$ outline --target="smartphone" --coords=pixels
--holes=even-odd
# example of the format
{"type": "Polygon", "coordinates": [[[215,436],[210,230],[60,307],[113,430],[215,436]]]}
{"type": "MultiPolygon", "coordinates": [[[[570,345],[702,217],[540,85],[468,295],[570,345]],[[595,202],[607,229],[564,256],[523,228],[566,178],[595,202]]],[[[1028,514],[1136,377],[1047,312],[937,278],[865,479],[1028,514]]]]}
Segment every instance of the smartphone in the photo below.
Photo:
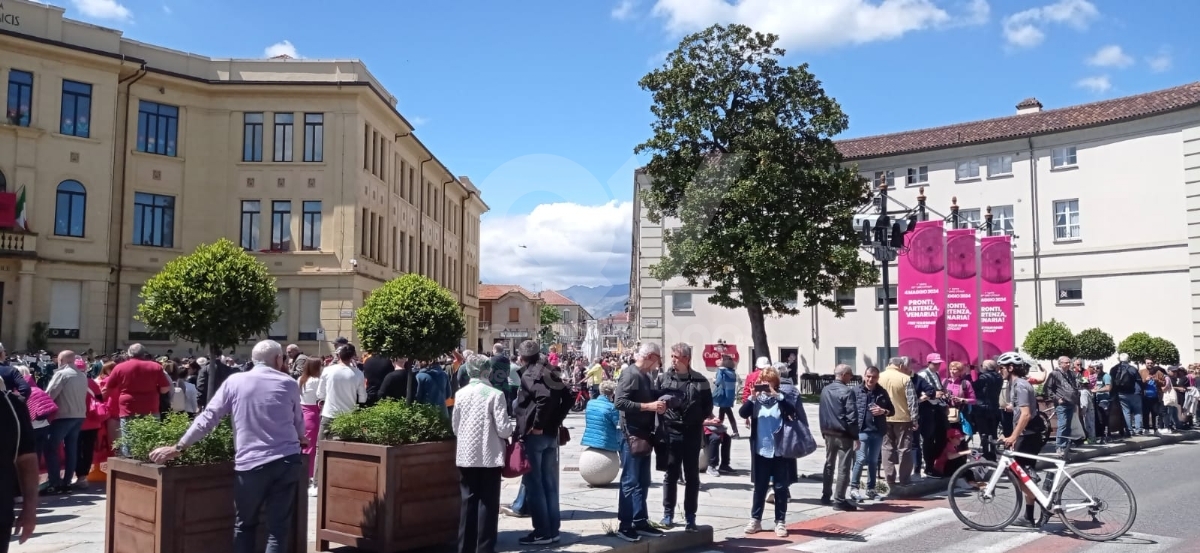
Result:
{"type": "Polygon", "coordinates": [[[763,383],[756,383],[754,387],[754,392],[766,392],[770,390],[769,384],[763,383]]]}

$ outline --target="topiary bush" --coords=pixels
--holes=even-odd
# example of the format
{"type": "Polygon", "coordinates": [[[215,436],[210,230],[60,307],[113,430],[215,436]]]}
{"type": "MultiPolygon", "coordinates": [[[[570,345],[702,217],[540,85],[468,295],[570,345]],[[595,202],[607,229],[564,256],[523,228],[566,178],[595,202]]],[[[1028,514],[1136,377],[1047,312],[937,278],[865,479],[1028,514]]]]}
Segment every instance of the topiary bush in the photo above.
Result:
{"type": "Polygon", "coordinates": [[[1130,335],[1118,345],[1118,352],[1129,354],[1131,362],[1138,363],[1142,362],[1146,358],[1152,356],[1154,351],[1154,339],[1148,333],[1142,332],[1138,332],[1130,335]]]}
{"type": "Polygon", "coordinates": [[[388,446],[394,446],[447,440],[453,437],[450,421],[446,418],[441,410],[431,405],[389,400],[384,400],[374,406],[344,413],[337,416],[331,421],[329,431],[338,440],[388,446]]]}
{"type": "Polygon", "coordinates": [[[1116,346],[1112,336],[1098,328],[1090,328],[1079,332],[1075,337],[1076,353],[1078,357],[1089,360],[1099,360],[1106,359],[1111,356],[1116,352],[1116,346]]]}
{"type": "MultiPolygon", "coordinates": [[[[150,452],[159,447],[173,445],[179,442],[191,424],[191,418],[182,413],[172,413],[160,422],[157,416],[147,416],[134,418],[126,422],[122,436],[117,442],[117,446],[128,446],[131,459],[148,462],[150,452]]],[[[234,457],[234,438],[232,426],[229,418],[225,418],[209,435],[186,449],[178,458],[167,463],[171,466],[186,466],[207,465],[232,461],[234,457]]]]}
{"type": "Polygon", "coordinates": [[[1154,336],[1151,340],[1151,352],[1149,356],[1161,365],[1178,365],[1180,358],[1180,354],[1178,348],[1170,341],[1164,338],[1154,336]]]}
{"type": "Polygon", "coordinates": [[[407,274],[391,280],[372,292],[355,316],[354,325],[360,343],[367,352],[391,358],[405,358],[423,360],[433,359],[456,348],[465,334],[466,328],[460,306],[451,294],[431,279],[417,274],[407,274]]]}
{"type": "Polygon", "coordinates": [[[1062,356],[1075,357],[1077,348],[1075,337],[1064,323],[1051,319],[1031,329],[1024,341],[1022,347],[1025,352],[1035,359],[1048,360],[1062,356]]]}

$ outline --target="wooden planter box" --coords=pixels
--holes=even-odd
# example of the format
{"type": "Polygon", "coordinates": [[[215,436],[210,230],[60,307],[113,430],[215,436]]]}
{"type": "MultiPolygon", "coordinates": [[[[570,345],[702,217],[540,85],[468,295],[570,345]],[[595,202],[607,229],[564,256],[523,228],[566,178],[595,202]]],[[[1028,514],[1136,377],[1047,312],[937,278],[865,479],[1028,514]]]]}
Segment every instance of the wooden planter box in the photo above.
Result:
{"type": "MultiPolygon", "coordinates": [[[[202,466],[170,467],[113,457],[108,460],[105,536],[105,553],[228,553],[233,547],[235,470],[232,462],[202,466]]],[[[297,487],[295,524],[289,553],[304,553],[308,551],[307,519],[308,505],[307,488],[300,482],[297,487]]],[[[258,551],[264,550],[266,537],[265,526],[259,525],[258,551]]]]}
{"type": "Polygon", "coordinates": [[[328,551],[331,543],[353,546],[373,553],[393,553],[456,543],[460,514],[459,474],[455,461],[455,440],[446,441],[393,447],[337,441],[321,441],[318,446],[319,486],[316,526],[317,551],[328,551]]]}

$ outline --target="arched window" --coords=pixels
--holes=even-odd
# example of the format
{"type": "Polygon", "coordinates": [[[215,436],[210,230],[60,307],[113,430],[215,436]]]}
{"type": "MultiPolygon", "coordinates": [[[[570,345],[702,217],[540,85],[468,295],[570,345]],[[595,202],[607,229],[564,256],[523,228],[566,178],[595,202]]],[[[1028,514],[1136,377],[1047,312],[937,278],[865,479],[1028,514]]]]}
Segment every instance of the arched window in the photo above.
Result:
{"type": "Polygon", "coordinates": [[[59,236],[83,237],[85,225],[86,191],[82,184],[74,180],[66,180],[58,185],[56,198],[55,227],[54,235],[59,236]]]}
{"type": "Polygon", "coordinates": [[[2,171],[0,171],[0,192],[6,192],[6,179],[2,171]]]}

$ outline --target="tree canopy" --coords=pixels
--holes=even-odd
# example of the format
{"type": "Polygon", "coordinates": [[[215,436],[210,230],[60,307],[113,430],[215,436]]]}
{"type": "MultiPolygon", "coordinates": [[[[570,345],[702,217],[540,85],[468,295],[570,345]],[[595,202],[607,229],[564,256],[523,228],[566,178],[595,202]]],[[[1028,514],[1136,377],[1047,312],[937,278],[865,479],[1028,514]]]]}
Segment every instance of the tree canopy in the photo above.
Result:
{"type": "Polygon", "coordinates": [[[1075,337],[1065,323],[1052,319],[1032,328],[1024,340],[1022,347],[1033,359],[1045,360],[1055,359],[1061,356],[1074,357],[1077,352],[1075,337]]]}
{"type": "Polygon", "coordinates": [[[843,159],[831,138],[847,129],[848,119],[835,100],[827,95],[806,64],[788,67],[779,63],[786,51],[775,46],[778,36],[758,33],[743,25],[715,26],[685,37],[663,65],[643,77],[638,84],[652,95],[652,136],[634,150],[650,157],[645,169],[651,184],[636,194],[653,222],[671,221],[664,232],[665,257],[650,270],[654,278],[664,280],[681,275],[690,285],[714,289],[708,302],[728,308],[744,308],[748,311],[756,355],[769,355],[764,319],[766,315],[797,314],[797,298],[806,306],[822,305],[841,317],[845,312],[833,299],[834,291],[873,284],[878,272],[858,252],[858,237],[851,224],[853,213],[870,200],[870,188],[854,167],[843,164],[843,159]]]}
{"type": "Polygon", "coordinates": [[[1111,335],[1098,328],[1091,328],[1080,331],[1075,337],[1076,354],[1083,359],[1092,360],[1099,360],[1106,359],[1111,356],[1116,352],[1116,345],[1111,335]]]}
{"type": "Polygon", "coordinates": [[[141,289],[142,302],[135,317],[147,326],[149,330],[168,334],[175,338],[197,343],[214,352],[231,348],[252,338],[267,333],[280,314],[276,299],[276,283],[265,265],[228,239],[222,239],[212,244],[201,245],[191,254],[179,257],[167,263],[160,272],[146,282],[141,289]]]}
{"type": "Polygon", "coordinates": [[[462,311],[457,301],[449,292],[427,277],[409,273],[391,280],[372,292],[355,315],[354,324],[360,345],[368,352],[391,358],[405,358],[421,360],[432,360],[458,347],[466,329],[462,311]]]}
{"type": "Polygon", "coordinates": [[[1153,337],[1145,332],[1135,332],[1123,340],[1118,347],[1118,352],[1129,354],[1131,362],[1139,363],[1148,357],[1153,358],[1155,346],[1153,337]]]}
{"type": "Polygon", "coordinates": [[[555,306],[549,305],[542,305],[540,311],[540,324],[546,326],[561,322],[562,318],[561,314],[555,306]]]}

